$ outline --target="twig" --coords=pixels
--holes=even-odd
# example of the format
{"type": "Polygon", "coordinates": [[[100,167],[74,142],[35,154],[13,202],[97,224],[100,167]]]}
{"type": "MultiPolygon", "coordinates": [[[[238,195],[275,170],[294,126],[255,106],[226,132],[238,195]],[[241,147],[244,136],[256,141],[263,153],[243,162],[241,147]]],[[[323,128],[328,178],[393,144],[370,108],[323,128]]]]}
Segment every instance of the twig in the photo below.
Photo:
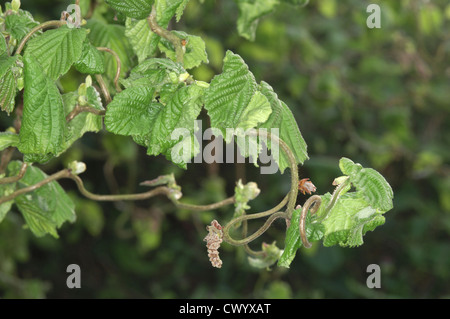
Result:
{"type": "Polygon", "coordinates": [[[275,219],[288,216],[285,212],[279,212],[279,210],[285,206],[289,199],[289,195],[287,195],[277,206],[267,211],[259,213],[247,215],[243,215],[232,220],[224,227],[223,232],[224,236],[224,240],[230,244],[237,246],[245,245],[262,235],[270,226],[275,219]],[[265,224],[253,234],[243,239],[237,240],[233,239],[229,234],[231,226],[237,223],[242,222],[248,221],[248,220],[261,218],[269,216],[271,217],[267,220],[265,224]]]}
{"type": "Polygon", "coordinates": [[[157,20],[157,14],[155,5],[153,5],[152,10],[147,20],[149,24],[151,30],[158,35],[166,39],[171,42],[174,47],[176,55],[176,61],[183,64],[184,54],[182,43],[182,40],[174,34],[158,25],[157,20]]]}
{"type": "Polygon", "coordinates": [[[75,117],[84,112],[88,112],[96,115],[103,116],[107,113],[106,112],[105,110],[99,110],[92,107],[86,106],[82,106],[76,105],[76,107],[68,114],[66,118],[66,122],[68,122],[72,121],[75,117]]]}
{"type": "Polygon", "coordinates": [[[117,66],[116,74],[114,80],[114,84],[117,91],[117,92],[121,92],[122,90],[119,85],[119,80],[122,66],[121,65],[121,61],[119,55],[114,51],[113,50],[106,47],[97,47],[97,50],[110,53],[115,58],[117,66]]]}
{"type": "Polygon", "coordinates": [[[321,204],[322,200],[320,196],[316,195],[313,195],[306,201],[302,208],[299,224],[299,226],[300,236],[304,247],[307,248],[311,248],[312,244],[308,241],[305,227],[306,221],[306,217],[309,210],[311,211],[311,215],[315,214],[319,208],[321,204]],[[312,205],[314,205],[312,209],[311,208],[312,205]]]}
{"type": "Polygon", "coordinates": [[[15,55],[20,55],[27,41],[37,32],[43,29],[51,27],[55,27],[57,28],[62,26],[66,24],[66,21],[58,20],[52,20],[43,23],[33,28],[22,40],[17,49],[15,53],[15,55]]]}
{"type": "Polygon", "coordinates": [[[112,101],[111,96],[107,87],[103,79],[102,75],[98,74],[95,75],[97,81],[100,86],[100,88],[107,104],[108,104],[112,101]]]}
{"type": "Polygon", "coordinates": [[[18,175],[1,179],[0,180],[0,185],[5,184],[9,184],[14,183],[22,179],[25,174],[28,167],[28,165],[27,163],[23,163],[18,175]]]}

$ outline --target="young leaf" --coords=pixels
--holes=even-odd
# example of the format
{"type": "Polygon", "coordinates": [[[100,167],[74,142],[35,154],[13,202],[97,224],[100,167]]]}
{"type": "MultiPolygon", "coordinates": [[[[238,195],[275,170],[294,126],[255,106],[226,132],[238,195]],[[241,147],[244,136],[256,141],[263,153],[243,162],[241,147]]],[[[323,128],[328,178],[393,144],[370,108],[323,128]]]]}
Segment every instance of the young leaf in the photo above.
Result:
{"type": "Polygon", "coordinates": [[[185,138],[192,135],[195,130],[195,121],[199,115],[201,110],[202,104],[201,98],[204,92],[204,89],[194,84],[189,86],[183,86],[167,97],[161,92],[161,100],[167,102],[155,119],[151,125],[152,130],[148,138],[148,149],[147,153],[150,155],[157,155],[161,153],[166,154],[173,147],[180,142],[176,129],[180,131],[187,131],[180,135],[185,138]],[[175,139],[171,137],[175,135],[175,139]],[[191,134],[184,134],[188,132],[191,134]]]}
{"type": "MultiPolygon", "coordinates": [[[[341,196],[328,214],[328,217],[321,223],[325,228],[323,242],[324,246],[328,246],[339,245],[345,247],[353,247],[363,245],[363,235],[368,231],[372,231],[378,226],[384,224],[385,220],[383,216],[384,211],[378,210],[371,207],[359,193],[351,192],[341,196]]],[[[317,213],[318,218],[322,217],[323,213],[331,199],[331,194],[328,193],[322,196],[322,203],[317,213]]]]}
{"type": "Polygon", "coordinates": [[[114,100],[109,104],[105,118],[105,125],[107,130],[115,134],[128,136],[133,135],[148,135],[151,131],[151,123],[160,111],[163,106],[159,103],[153,101],[154,89],[149,87],[140,86],[138,87],[130,87],[115,96],[114,100]]]}
{"type": "MultiPolygon", "coordinates": [[[[151,57],[156,53],[161,37],[151,31],[149,23],[146,18],[148,14],[141,18],[131,19],[133,18],[127,18],[125,25],[125,34],[128,38],[138,58],[139,63],[143,61],[149,57],[151,57]]],[[[186,0],[156,0],[155,3],[157,13],[156,18],[157,24],[164,28],[167,28],[168,24],[175,14],[177,14],[177,22],[187,2],[186,0]]]]}
{"type": "Polygon", "coordinates": [[[342,158],[339,163],[342,172],[350,177],[350,181],[355,187],[360,195],[364,197],[368,204],[377,209],[385,211],[392,209],[393,205],[392,198],[393,200],[393,192],[391,187],[382,175],[375,170],[370,168],[363,168],[360,164],[356,164],[348,158],[342,158]]]}
{"type": "MultiPolygon", "coordinates": [[[[82,137],[86,132],[99,132],[103,127],[102,117],[88,112],[83,112],[70,121],[67,125],[67,130],[64,141],[63,150],[68,149],[74,142],[82,137]]],[[[86,96],[82,96],[85,102],[85,106],[89,106],[98,110],[104,110],[98,93],[94,87],[90,86],[86,88],[86,96]]],[[[74,109],[79,102],[80,96],[76,91],[63,95],[64,108],[66,116],[74,109]]]]}
{"type": "Polygon", "coordinates": [[[112,7],[115,10],[122,13],[128,17],[131,17],[137,19],[143,19],[147,17],[150,13],[152,8],[153,0],[106,0],[106,3],[112,7]]]}
{"type": "Polygon", "coordinates": [[[15,98],[17,91],[17,83],[14,74],[10,68],[0,79],[0,107],[2,111],[6,111],[9,115],[14,109],[15,103],[15,98]]]}
{"type": "Polygon", "coordinates": [[[84,41],[82,52],[80,58],[74,65],[77,70],[82,73],[87,74],[95,75],[96,74],[103,74],[105,71],[105,62],[104,55],[93,46],[89,41],[84,41]]]}
{"type": "Polygon", "coordinates": [[[59,91],[53,80],[48,77],[37,60],[30,54],[26,54],[24,58],[25,68],[24,67],[25,79],[24,104],[22,124],[19,136],[20,136],[19,151],[25,154],[57,154],[61,149],[65,131],[65,119],[62,99],[59,91]]]}
{"type": "MultiPolygon", "coordinates": [[[[290,265],[295,257],[298,250],[302,245],[300,234],[299,225],[301,214],[301,208],[294,210],[289,227],[286,233],[285,248],[278,262],[278,266],[289,268],[290,265]]],[[[309,242],[319,241],[324,235],[324,226],[319,223],[314,223],[315,218],[312,218],[308,212],[305,223],[305,231],[309,242]]]]}
{"type": "Polygon", "coordinates": [[[269,101],[259,92],[257,92],[257,86],[253,74],[249,71],[247,66],[240,56],[228,51],[224,60],[223,73],[214,77],[209,88],[207,89],[205,97],[205,107],[211,119],[211,126],[220,129],[228,142],[231,137],[226,137],[226,129],[231,128],[235,129],[240,128],[244,130],[256,127],[260,123],[266,122],[272,112],[269,101]]]}
{"type": "Polygon", "coordinates": [[[22,71],[23,63],[20,57],[16,56],[10,57],[7,55],[0,57],[0,106],[1,110],[6,111],[9,115],[14,109],[15,103],[15,99],[18,89],[18,79],[22,77],[23,69],[22,71]]]}
{"type": "Polygon", "coordinates": [[[258,258],[248,257],[249,264],[253,267],[261,269],[266,269],[271,266],[279,259],[283,252],[283,251],[279,249],[276,245],[276,242],[274,242],[270,245],[265,243],[262,244],[262,250],[265,254],[263,256],[258,258]]]}
{"type": "Polygon", "coordinates": [[[158,35],[152,32],[148,23],[147,19],[140,20],[136,20],[131,18],[127,18],[125,24],[125,34],[128,38],[136,55],[137,55],[139,63],[142,62],[149,57],[152,57],[156,52],[160,38],[158,35]]]}
{"type": "Polygon", "coordinates": [[[125,87],[144,86],[153,87],[157,93],[166,84],[181,82],[180,78],[187,74],[182,65],[169,59],[153,58],[154,59],[149,59],[141,63],[131,70],[130,76],[126,79],[121,81],[125,87]]]}
{"type": "Polygon", "coordinates": [[[189,1],[190,0],[183,0],[181,4],[178,7],[176,11],[176,22],[179,22],[184,11],[189,1]]]}
{"type": "Polygon", "coordinates": [[[2,151],[7,148],[12,146],[16,147],[19,143],[19,136],[16,134],[5,132],[1,133],[0,134],[0,151],[2,151]]]}
{"type": "MultiPolygon", "coordinates": [[[[32,15],[27,11],[19,9],[17,12],[11,12],[7,15],[4,15],[5,21],[5,31],[9,33],[15,39],[16,39],[19,44],[25,36],[35,27],[40,23],[35,21],[32,15]]],[[[32,38],[33,38],[42,33],[40,30],[38,33],[34,34],[32,38]]]]}
{"type": "Polygon", "coordinates": [[[279,4],[279,0],[260,0],[256,1],[248,0],[238,0],[237,2],[239,9],[240,14],[237,23],[238,31],[240,35],[249,40],[253,41],[255,38],[256,29],[260,18],[264,16],[273,11],[274,8],[279,4]]]}
{"type": "MultiPolygon", "coordinates": [[[[185,40],[186,42],[185,52],[183,61],[183,65],[185,69],[191,69],[197,67],[202,63],[208,63],[205,43],[201,37],[189,35],[184,32],[178,31],[171,31],[178,37],[185,40]]],[[[161,39],[159,45],[159,49],[166,54],[167,58],[176,61],[176,54],[173,45],[169,41],[165,39],[161,39]]]]}
{"type": "MultiPolygon", "coordinates": [[[[14,192],[16,187],[16,183],[11,183],[13,184],[0,185],[0,198],[4,196],[7,196],[14,192]]],[[[12,205],[14,204],[14,200],[12,200],[5,203],[1,204],[0,205],[0,223],[2,222],[6,215],[11,209],[12,205]]]]}
{"type": "MultiPolygon", "coordinates": [[[[286,143],[295,156],[297,163],[302,165],[308,158],[307,149],[307,145],[303,138],[296,121],[291,111],[284,102],[280,101],[270,85],[265,82],[261,82],[259,89],[266,97],[270,103],[272,110],[268,120],[259,126],[259,128],[265,128],[269,130],[273,128],[279,128],[279,135],[278,137],[286,143]]],[[[275,159],[278,163],[281,173],[289,166],[289,161],[286,155],[280,151],[279,154],[279,159],[275,159]]],[[[268,140],[268,146],[270,150],[271,144],[268,140]]]]}
{"type": "Polygon", "coordinates": [[[74,28],[70,28],[66,26],[59,27],[61,28],[46,31],[46,32],[41,35],[29,41],[24,55],[32,54],[44,71],[51,79],[56,80],[67,72],[74,63],[78,61],[81,55],[83,47],[83,44],[87,34],[86,29],[74,28]]]}
{"type": "MultiPolygon", "coordinates": [[[[54,181],[45,185],[30,193],[19,196],[14,200],[21,212],[29,228],[36,236],[40,237],[49,234],[57,238],[58,237],[57,230],[66,222],[74,222],[76,218],[74,209],[74,205],[72,201],[58,183],[54,181]]],[[[49,177],[37,167],[30,166],[21,180],[17,182],[19,189],[34,185],[49,177]]],[[[17,175],[22,163],[18,161],[13,161],[8,166],[9,175],[17,175]]]]}

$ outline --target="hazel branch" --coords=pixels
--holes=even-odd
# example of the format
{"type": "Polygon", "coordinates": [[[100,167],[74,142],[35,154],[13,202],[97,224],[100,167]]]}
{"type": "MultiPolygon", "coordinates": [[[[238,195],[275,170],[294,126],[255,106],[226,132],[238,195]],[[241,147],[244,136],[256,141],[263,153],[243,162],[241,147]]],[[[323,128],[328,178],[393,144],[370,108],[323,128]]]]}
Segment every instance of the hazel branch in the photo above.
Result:
{"type": "Polygon", "coordinates": [[[49,28],[54,27],[58,28],[66,24],[66,21],[60,20],[51,20],[53,21],[48,21],[41,24],[33,28],[22,40],[17,49],[15,53],[15,55],[20,55],[27,41],[37,32],[46,28],[49,28]]]}
{"type": "Polygon", "coordinates": [[[184,52],[182,43],[182,39],[178,38],[176,35],[165,29],[160,26],[157,21],[157,14],[155,5],[153,5],[152,10],[147,20],[152,31],[161,37],[166,39],[171,42],[174,47],[176,55],[176,62],[183,63],[184,56],[184,52]]]}

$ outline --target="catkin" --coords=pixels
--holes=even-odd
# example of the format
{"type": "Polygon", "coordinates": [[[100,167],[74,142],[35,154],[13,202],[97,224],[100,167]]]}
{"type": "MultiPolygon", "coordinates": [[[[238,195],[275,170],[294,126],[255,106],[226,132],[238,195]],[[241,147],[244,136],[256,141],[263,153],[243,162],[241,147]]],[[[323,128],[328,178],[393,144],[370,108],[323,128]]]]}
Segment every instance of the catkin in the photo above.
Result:
{"type": "Polygon", "coordinates": [[[208,243],[206,243],[208,254],[208,256],[213,267],[221,268],[222,264],[222,260],[220,259],[218,250],[223,240],[223,233],[221,225],[215,220],[211,221],[211,225],[206,227],[208,231],[208,235],[203,239],[208,243]]]}

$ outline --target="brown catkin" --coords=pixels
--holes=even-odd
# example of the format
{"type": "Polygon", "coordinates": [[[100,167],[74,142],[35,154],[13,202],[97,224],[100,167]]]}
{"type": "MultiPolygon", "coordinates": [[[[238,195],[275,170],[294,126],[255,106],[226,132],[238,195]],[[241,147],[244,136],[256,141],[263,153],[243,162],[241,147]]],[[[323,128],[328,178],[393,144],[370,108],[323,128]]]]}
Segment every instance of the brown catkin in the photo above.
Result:
{"type": "Polygon", "coordinates": [[[213,267],[221,268],[222,264],[222,260],[220,259],[218,250],[223,240],[223,233],[221,225],[215,220],[211,221],[211,225],[206,227],[208,231],[208,235],[203,240],[207,242],[206,247],[207,245],[208,256],[213,267]]]}

